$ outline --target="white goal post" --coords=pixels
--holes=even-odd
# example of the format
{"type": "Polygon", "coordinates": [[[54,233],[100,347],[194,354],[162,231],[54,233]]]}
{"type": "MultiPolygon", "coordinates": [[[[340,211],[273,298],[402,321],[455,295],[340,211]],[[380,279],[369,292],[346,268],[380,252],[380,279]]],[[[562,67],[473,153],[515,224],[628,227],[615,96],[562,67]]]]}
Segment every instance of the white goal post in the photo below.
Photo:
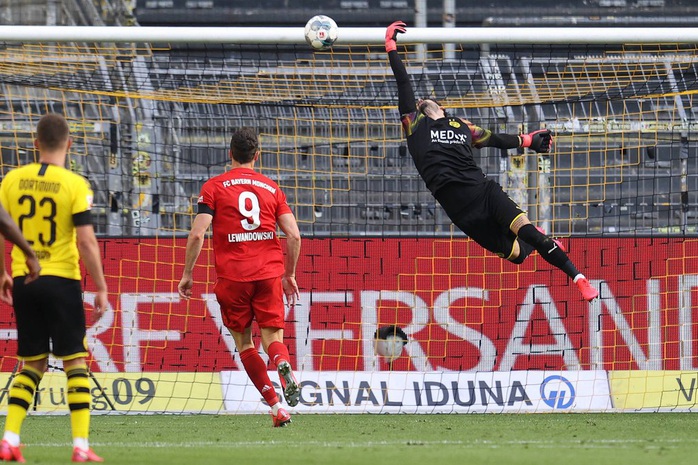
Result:
{"type": "MultiPolygon", "coordinates": [[[[251,27],[124,27],[96,26],[0,26],[0,41],[41,42],[64,42],[79,41],[102,42],[146,42],[201,43],[275,44],[304,44],[303,27],[275,27],[271,28],[251,27]]],[[[646,28],[633,27],[625,28],[576,27],[516,28],[507,27],[461,28],[437,28],[409,28],[400,41],[412,43],[439,44],[456,42],[466,44],[490,43],[511,44],[515,43],[538,44],[608,44],[631,43],[698,43],[698,28],[672,28],[668,27],[646,28]]],[[[343,28],[341,26],[337,45],[362,44],[383,44],[386,28],[343,28]]]]}

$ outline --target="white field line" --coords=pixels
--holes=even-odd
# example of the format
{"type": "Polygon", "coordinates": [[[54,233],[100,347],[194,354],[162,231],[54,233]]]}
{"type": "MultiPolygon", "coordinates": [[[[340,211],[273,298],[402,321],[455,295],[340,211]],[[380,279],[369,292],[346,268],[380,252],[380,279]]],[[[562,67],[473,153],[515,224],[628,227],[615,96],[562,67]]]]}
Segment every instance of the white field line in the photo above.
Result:
{"type": "MultiPolygon", "coordinates": [[[[129,443],[101,442],[91,442],[90,445],[95,447],[152,448],[170,448],[174,446],[231,448],[238,447],[267,447],[277,445],[292,447],[305,448],[309,446],[335,448],[339,447],[350,448],[409,446],[463,446],[495,449],[500,447],[523,446],[545,449],[562,447],[584,449],[633,448],[640,446],[646,448],[675,447],[684,444],[692,444],[698,442],[698,437],[684,440],[674,439],[610,439],[558,440],[554,441],[538,440],[508,440],[496,441],[492,440],[458,441],[425,441],[417,439],[410,440],[350,442],[332,441],[305,441],[298,443],[291,441],[188,441],[184,443],[178,442],[133,442],[129,443]]],[[[25,442],[26,447],[66,447],[70,445],[65,442],[25,442]]]]}

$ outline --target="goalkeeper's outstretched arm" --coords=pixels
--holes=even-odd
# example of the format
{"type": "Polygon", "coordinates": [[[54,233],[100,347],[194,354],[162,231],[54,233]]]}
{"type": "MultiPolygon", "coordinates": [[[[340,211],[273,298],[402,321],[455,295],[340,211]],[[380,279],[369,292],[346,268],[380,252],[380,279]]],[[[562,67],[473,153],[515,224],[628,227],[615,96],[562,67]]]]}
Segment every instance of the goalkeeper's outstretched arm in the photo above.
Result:
{"type": "Polygon", "coordinates": [[[516,135],[492,133],[490,131],[471,126],[471,130],[475,129],[473,132],[474,144],[477,148],[486,147],[494,147],[502,149],[508,149],[521,147],[530,149],[538,153],[550,153],[553,142],[552,132],[546,129],[540,130],[527,134],[516,135]]]}
{"type": "Polygon", "coordinates": [[[398,89],[398,108],[401,116],[416,111],[416,102],[414,94],[407,71],[398,54],[396,43],[397,34],[406,32],[406,26],[404,22],[400,21],[396,21],[386,28],[385,45],[386,51],[388,54],[389,60],[392,71],[395,77],[398,89]]]}

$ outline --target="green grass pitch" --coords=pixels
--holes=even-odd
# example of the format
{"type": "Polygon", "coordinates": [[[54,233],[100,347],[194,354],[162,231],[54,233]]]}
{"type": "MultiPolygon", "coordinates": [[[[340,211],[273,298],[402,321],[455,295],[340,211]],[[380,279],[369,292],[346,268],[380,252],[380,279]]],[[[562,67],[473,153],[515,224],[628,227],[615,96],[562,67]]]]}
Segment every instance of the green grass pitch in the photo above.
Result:
{"type": "MultiPolygon", "coordinates": [[[[292,424],[284,428],[272,428],[270,416],[264,415],[96,415],[92,418],[91,446],[110,464],[194,465],[199,464],[272,465],[305,464],[397,464],[402,465],[479,464],[593,465],[616,464],[694,464],[698,450],[695,413],[647,413],[643,414],[491,414],[425,415],[294,415],[292,424]]],[[[68,416],[29,416],[24,424],[22,435],[26,462],[46,465],[70,463],[71,448],[68,416]]]]}

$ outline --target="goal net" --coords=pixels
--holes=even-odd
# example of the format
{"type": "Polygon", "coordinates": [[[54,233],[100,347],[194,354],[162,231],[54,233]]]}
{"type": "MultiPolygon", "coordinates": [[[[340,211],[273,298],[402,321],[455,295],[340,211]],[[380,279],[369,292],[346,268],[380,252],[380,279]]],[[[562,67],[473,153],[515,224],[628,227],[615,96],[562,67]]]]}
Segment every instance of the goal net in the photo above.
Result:
{"type": "MultiPolygon", "coordinates": [[[[518,267],[483,250],[455,227],[425,187],[410,159],[399,122],[396,87],[383,47],[376,42],[374,29],[344,45],[340,40],[330,51],[314,52],[297,37],[264,43],[183,43],[175,37],[125,43],[86,38],[62,41],[7,39],[0,48],[0,142],[2,173],[37,158],[33,143],[38,118],[49,111],[66,115],[74,138],[69,168],[89,178],[95,193],[95,221],[109,287],[110,307],[103,319],[88,330],[95,410],[130,412],[267,412],[259,394],[248,380],[231,336],[225,330],[212,289],[216,278],[208,240],[195,270],[194,298],[186,303],[177,294],[187,236],[203,181],[230,168],[227,146],[233,129],[250,125],[261,133],[262,155],[257,168],[283,188],[302,228],[303,244],[297,279],[302,292],[299,304],[288,311],[285,337],[302,389],[300,412],[465,412],[675,409],[693,408],[697,339],[693,300],[698,283],[696,123],[696,47],[682,43],[626,44],[613,40],[591,44],[541,44],[539,37],[529,42],[444,45],[401,41],[398,47],[418,96],[437,98],[450,112],[496,132],[521,133],[548,127],[555,135],[554,150],[548,155],[485,148],[474,155],[488,177],[498,181],[536,224],[563,242],[572,260],[602,294],[594,303],[583,302],[568,277],[535,254],[518,267]],[[389,360],[374,351],[376,329],[395,325],[409,338],[397,358],[389,360]]],[[[36,411],[67,410],[59,364],[53,361],[35,402],[36,411]]],[[[15,320],[8,308],[2,314],[2,382],[7,386],[17,365],[15,320]]],[[[85,280],[87,310],[94,298],[90,277],[85,280]]]]}

